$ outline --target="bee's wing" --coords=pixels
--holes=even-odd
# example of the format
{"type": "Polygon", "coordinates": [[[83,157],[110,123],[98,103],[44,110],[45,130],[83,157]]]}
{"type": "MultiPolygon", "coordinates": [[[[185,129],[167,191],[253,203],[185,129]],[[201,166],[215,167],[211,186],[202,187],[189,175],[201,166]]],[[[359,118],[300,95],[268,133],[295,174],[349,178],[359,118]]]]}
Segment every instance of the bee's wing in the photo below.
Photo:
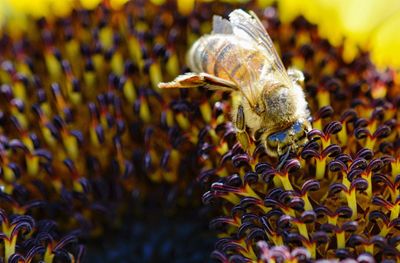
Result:
{"type": "Polygon", "coordinates": [[[271,39],[268,34],[263,25],[254,12],[250,11],[250,15],[244,11],[240,9],[236,9],[229,15],[230,21],[232,28],[233,33],[238,36],[247,39],[256,43],[261,49],[264,53],[268,59],[271,66],[271,72],[266,72],[267,74],[272,73],[274,78],[275,79],[281,82],[289,87],[293,85],[283,64],[278,54],[271,39]]]}
{"type": "MultiPolygon", "coordinates": [[[[259,76],[255,69],[249,67],[245,67],[244,70],[246,69],[248,78],[244,78],[242,81],[247,83],[243,85],[237,85],[237,89],[240,90],[243,95],[248,101],[251,106],[256,106],[257,101],[259,97],[260,92],[253,83],[258,82],[259,76]]],[[[229,21],[217,15],[213,15],[213,27],[212,34],[225,34],[234,35],[234,25],[229,21]]],[[[238,49],[237,50],[240,54],[236,57],[240,64],[244,65],[248,64],[248,61],[244,61],[244,56],[240,52],[244,50],[238,49]]],[[[223,70],[228,71],[224,69],[223,70]]]]}
{"type": "Polygon", "coordinates": [[[218,15],[214,15],[213,18],[213,25],[212,34],[233,34],[233,28],[231,23],[227,20],[218,15]]]}

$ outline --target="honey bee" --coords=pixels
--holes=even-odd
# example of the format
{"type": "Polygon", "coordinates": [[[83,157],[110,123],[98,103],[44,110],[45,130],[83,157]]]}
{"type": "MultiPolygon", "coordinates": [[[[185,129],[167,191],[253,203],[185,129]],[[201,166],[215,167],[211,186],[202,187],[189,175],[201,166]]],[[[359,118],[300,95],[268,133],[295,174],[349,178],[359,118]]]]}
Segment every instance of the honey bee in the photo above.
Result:
{"type": "Polygon", "coordinates": [[[233,97],[232,114],[232,121],[236,130],[237,139],[245,150],[249,149],[250,136],[254,140],[262,143],[268,155],[275,157],[287,156],[291,152],[296,152],[307,140],[307,133],[311,128],[309,120],[310,115],[304,93],[301,86],[305,76],[299,71],[292,69],[286,70],[275,49],[272,41],[258,17],[252,12],[247,13],[238,8],[229,14],[229,21],[219,16],[214,16],[212,34],[203,36],[194,43],[187,55],[187,64],[193,72],[178,76],[174,81],[166,83],[159,83],[159,88],[183,88],[204,87],[215,90],[230,91],[233,97]]]}

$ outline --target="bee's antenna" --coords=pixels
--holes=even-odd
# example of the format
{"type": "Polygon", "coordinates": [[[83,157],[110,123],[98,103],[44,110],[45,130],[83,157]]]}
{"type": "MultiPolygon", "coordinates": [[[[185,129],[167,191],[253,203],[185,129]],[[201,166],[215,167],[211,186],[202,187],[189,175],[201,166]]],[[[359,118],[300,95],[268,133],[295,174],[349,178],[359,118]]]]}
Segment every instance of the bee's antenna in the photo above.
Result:
{"type": "Polygon", "coordinates": [[[280,160],[278,166],[277,165],[277,169],[279,172],[286,161],[287,161],[291,150],[291,147],[288,147],[288,149],[286,153],[284,155],[280,156],[280,160]]]}

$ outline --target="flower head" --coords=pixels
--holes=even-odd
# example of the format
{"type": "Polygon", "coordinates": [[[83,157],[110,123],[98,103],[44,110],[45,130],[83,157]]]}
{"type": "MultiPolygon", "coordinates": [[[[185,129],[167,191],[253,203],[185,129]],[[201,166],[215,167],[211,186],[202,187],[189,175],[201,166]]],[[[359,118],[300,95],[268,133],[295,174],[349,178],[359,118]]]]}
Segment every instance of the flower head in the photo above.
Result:
{"type": "Polygon", "coordinates": [[[262,147],[253,142],[254,153],[250,155],[242,150],[235,137],[235,130],[230,119],[231,103],[229,94],[199,90],[163,91],[156,88],[159,82],[168,80],[186,71],[184,57],[189,45],[201,35],[210,31],[212,15],[228,13],[240,4],[196,2],[138,1],[93,1],[82,0],[48,5],[50,1],[3,1],[0,5],[0,18],[4,23],[0,35],[0,176],[3,238],[5,260],[29,262],[37,258],[52,261],[81,258],[83,249],[74,247],[76,236],[68,234],[63,238],[49,233],[49,221],[55,220],[61,232],[69,233],[79,227],[81,236],[107,238],[108,228],[121,227],[125,215],[136,217],[158,209],[171,213],[171,202],[176,208],[200,206],[198,181],[207,192],[203,195],[203,203],[214,207],[219,215],[210,222],[211,227],[220,231],[213,257],[221,261],[302,261],[329,258],[352,258],[362,261],[398,258],[398,176],[400,172],[398,95],[400,88],[398,73],[394,70],[378,71],[365,52],[355,52],[349,42],[329,42],[324,36],[326,29],[321,21],[318,27],[306,12],[289,23],[285,17],[285,0],[278,7],[260,8],[266,1],[246,1],[239,7],[255,10],[276,43],[285,65],[297,67],[305,73],[305,88],[313,118],[313,130],[308,133],[309,141],[298,154],[291,154],[281,167],[276,164],[280,161],[266,155],[262,147]],[[46,219],[42,231],[39,226],[42,219],[46,219]]]}

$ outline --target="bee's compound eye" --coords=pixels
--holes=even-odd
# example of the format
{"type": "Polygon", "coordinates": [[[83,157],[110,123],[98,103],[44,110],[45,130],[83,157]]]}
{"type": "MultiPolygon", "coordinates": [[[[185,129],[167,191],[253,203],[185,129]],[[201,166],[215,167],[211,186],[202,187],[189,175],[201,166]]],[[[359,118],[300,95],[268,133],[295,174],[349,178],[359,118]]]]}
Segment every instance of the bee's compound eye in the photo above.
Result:
{"type": "Polygon", "coordinates": [[[275,152],[280,155],[286,152],[289,146],[291,146],[293,150],[298,148],[298,146],[304,145],[307,140],[307,133],[308,127],[306,122],[296,121],[289,129],[273,133],[266,138],[266,145],[270,152],[275,152]]]}
{"type": "Polygon", "coordinates": [[[272,134],[267,137],[266,142],[267,147],[270,153],[271,152],[272,152],[278,156],[282,155],[284,151],[287,151],[287,149],[289,142],[289,137],[288,130],[284,130],[284,131],[277,132],[272,134]]]}
{"type": "Polygon", "coordinates": [[[303,123],[299,121],[296,121],[291,128],[293,135],[294,135],[295,141],[302,141],[306,139],[306,134],[307,128],[308,130],[307,124],[303,123]]]}
{"type": "Polygon", "coordinates": [[[305,131],[304,132],[304,127],[302,126],[300,122],[295,122],[293,126],[292,127],[292,131],[295,137],[295,138],[299,138],[304,135],[305,131]]]}
{"type": "Polygon", "coordinates": [[[279,145],[285,144],[288,138],[288,135],[286,130],[284,131],[277,132],[272,134],[267,137],[267,145],[270,149],[274,149],[278,148],[279,145]]]}

